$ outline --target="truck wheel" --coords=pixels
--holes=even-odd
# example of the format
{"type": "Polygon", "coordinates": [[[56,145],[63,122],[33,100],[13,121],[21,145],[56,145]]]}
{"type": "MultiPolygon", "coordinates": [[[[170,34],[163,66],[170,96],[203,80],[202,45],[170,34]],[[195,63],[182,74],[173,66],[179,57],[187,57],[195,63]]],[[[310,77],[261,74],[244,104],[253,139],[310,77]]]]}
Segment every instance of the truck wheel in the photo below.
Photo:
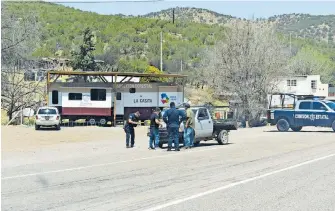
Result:
{"type": "Polygon", "coordinates": [[[198,142],[194,142],[193,146],[196,147],[200,145],[200,141],[196,141],[198,142]]]}
{"type": "Polygon", "coordinates": [[[302,130],[302,126],[296,126],[298,127],[291,126],[292,131],[298,132],[302,130]]]}
{"type": "Polygon", "coordinates": [[[335,133],[335,119],[332,124],[332,128],[335,133]]]}
{"type": "Polygon", "coordinates": [[[229,139],[228,138],[228,131],[224,130],[222,130],[218,135],[217,140],[219,144],[219,145],[223,145],[227,144],[229,139]]]}
{"type": "Polygon", "coordinates": [[[158,146],[161,148],[163,148],[163,142],[161,141],[159,141],[158,146]]]}
{"type": "Polygon", "coordinates": [[[286,132],[288,131],[290,127],[288,121],[285,119],[280,119],[279,121],[278,119],[277,126],[278,131],[282,132],[286,132]]]}

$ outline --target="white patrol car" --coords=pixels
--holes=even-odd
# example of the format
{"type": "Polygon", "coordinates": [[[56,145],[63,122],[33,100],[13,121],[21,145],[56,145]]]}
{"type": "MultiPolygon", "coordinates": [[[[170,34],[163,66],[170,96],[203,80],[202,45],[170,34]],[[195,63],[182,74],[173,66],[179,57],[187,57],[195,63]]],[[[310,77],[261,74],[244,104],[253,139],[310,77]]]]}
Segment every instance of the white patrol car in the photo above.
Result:
{"type": "Polygon", "coordinates": [[[39,130],[41,126],[42,127],[54,127],[58,130],[60,130],[61,118],[58,109],[55,107],[40,107],[36,113],[35,130],[39,130]]]}

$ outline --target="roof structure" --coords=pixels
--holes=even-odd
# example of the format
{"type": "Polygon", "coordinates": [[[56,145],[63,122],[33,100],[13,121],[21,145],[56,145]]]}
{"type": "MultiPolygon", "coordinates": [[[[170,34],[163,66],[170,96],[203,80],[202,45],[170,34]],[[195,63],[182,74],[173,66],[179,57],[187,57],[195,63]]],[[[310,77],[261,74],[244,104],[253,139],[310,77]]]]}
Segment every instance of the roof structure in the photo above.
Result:
{"type": "Polygon", "coordinates": [[[48,74],[53,75],[58,75],[56,76],[63,75],[70,75],[75,76],[73,75],[84,76],[120,76],[139,77],[145,77],[164,78],[184,78],[188,77],[186,75],[174,74],[156,74],[142,73],[122,72],[83,72],[71,71],[67,72],[63,71],[49,71],[48,74]]]}

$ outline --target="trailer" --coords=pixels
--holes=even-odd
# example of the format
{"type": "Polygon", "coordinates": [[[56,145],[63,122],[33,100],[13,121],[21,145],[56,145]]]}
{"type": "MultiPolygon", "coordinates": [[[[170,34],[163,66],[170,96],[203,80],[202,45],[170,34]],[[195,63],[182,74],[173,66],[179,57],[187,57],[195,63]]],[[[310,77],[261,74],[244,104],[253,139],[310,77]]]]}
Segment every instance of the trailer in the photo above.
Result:
{"type": "Polygon", "coordinates": [[[84,119],[92,124],[98,123],[104,125],[111,121],[113,126],[118,122],[123,122],[128,116],[131,113],[138,110],[141,112],[140,120],[148,120],[154,107],[164,108],[169,106],[170,102],[174,102],[177,104],[183,103],[184,95],[184,86],[186,75],[168,74],[159,74],[155,75],[151,74],[135,73],[105,72],[68,72],[50,71],[47,75],[47,105],[57,107],[63,120],[68,118],[71,122],[80,119],[84,119]],[[68,81],[60,80],[63,75],[71,78],[68,81]],[[158,78],[165,78],[167,82],[160,82],[158,78]],[[141,82],[148,78],[147,82],[141,82]]]}

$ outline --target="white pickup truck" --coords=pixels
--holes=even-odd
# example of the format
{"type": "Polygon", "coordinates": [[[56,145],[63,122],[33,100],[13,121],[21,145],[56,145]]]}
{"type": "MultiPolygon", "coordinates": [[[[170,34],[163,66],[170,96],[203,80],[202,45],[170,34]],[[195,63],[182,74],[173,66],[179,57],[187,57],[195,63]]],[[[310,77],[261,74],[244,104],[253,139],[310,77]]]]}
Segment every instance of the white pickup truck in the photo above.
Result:
{"type": "MultiPolygon", "coordinates": [[[[234,120],[213,120],[210,111],[205,107],[191,107],[191,109],[195,115],[195,135],[194,144],[197,145],[201,142],[199,141],[217,140],[220,145],[227,144],[230,130],[237,130],[237,122],[234,120]]],[[[159,130],[160,138],[159,147],[162,148],[164,144],[168,143],[169,135],[165,123],[159,130]]],[[[180,134],[179,135],[179,143],[184,145],[184,137],[183,139],[184,131],[184,126],[182,122],[179,130],[180,134]]],[[[181,110],[186,110],[183,108],[178,108],[181,110]]],[[[165,111],[163,109],[162,114],[163,115],[165,111]]],[[[149,130],[148,135],[149,137],[149,130]]]]}

